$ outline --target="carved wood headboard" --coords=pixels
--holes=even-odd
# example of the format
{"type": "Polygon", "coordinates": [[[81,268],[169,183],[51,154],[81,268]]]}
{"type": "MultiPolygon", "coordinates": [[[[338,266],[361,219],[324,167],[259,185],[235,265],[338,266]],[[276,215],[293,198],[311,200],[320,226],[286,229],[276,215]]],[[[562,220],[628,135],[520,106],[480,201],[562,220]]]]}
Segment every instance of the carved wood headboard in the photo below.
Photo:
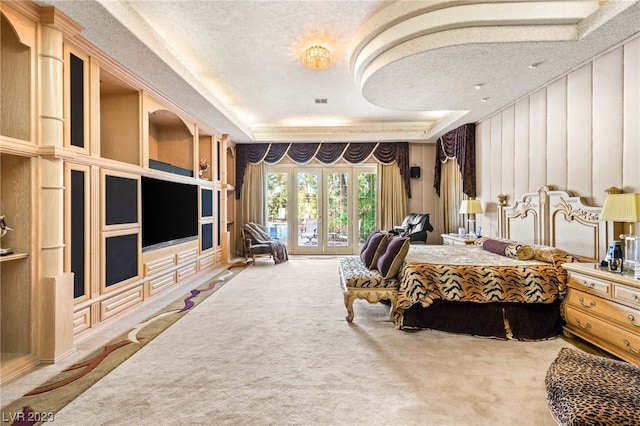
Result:
{"type": "Polygon", "coordinates": [[[581,197],[571,196],[568,192],[552,190],[546,186],[542,186],[537,192],[525,194],[511,206],[507,206],[506,196],[499,195],[499,237],[530,244],[541,244],[561,248],[574,255],[582,257],[586,262],[596,262],[603,257],[606,252],[607,237],[605,224],[599,221],[600,207],[589,206],[583,203],[581,197]]]}

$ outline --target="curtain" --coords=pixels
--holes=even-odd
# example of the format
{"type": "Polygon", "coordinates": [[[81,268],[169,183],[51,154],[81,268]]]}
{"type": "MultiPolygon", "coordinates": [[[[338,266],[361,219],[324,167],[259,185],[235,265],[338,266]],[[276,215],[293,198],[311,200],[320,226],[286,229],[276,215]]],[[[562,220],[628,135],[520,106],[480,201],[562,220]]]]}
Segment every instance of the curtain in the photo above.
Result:
{"type": "MultiPolygon", "coordinates": [[[[249,222],[253,222],[264,225],[266,217],[265,204],[266,182],[266,166],[263,161],[258,164],[247,164],[245,168],[245,190],[242,192],[239,203],[238,214],[239,225],[242,226],[249,222]]],[[[237,247],[241,247],[244,255],[244,243],[239,232],[236,239],[237,247]]]]}
{"type": "Polygon", "coordinates": [[[236,198],[240,199],[245,181],[245,175],[249,164],[256,164],[264,162],[268,164],[277,164],[285,155],[298,164],[306,164],[314,159],[323,164],[333,164],[341,159],[351,164],[360,164],[372,156],[381,164],[393,164],[399,171],[406,196],[411,198],[410,185],[409,151],[407,142],[398,142],[396,143],[282,143],[240,144],[236,146],[236,198]]]}
{"type": "Polygon", "coordinates": [[[453,232],[457,233],[459,227],[464,227],[464,215],[459,214],[460,205],[463,198],[463,185],[462,176],[460,172],[459,166],[455,158],[449,158],[441,164],[442,187],[443,187],[440,199],[440,209],[443,213],[442,218],[443,218],[442,229],[447,233],[453,232]]]}
{"type": "Polygon", "coordinates": [[[394,225],[401,225],[403,220],[407,214],[406,202],[407,198],[403,179],[398,168],[393,164],[388,165],[384,164],[378,164],[378,174],[380,185],[380,189],[378,199],[378,203],[380,215],[379,220],[379,229],[388,230],[392,230],[394,225]]]}
{"type": "Polygon", "coordinates": [[[462,191],[469,197],[476,197],[476,176],[475,153],[475,124],[471,123],[459,127],[445,134],[437,140],[435,167],[434,186],[437,194],[440,196],[442,187],[441,183],[441,170],[442,164],[452,157],[457,159],[457,163],[462,177],[462,191]]]}

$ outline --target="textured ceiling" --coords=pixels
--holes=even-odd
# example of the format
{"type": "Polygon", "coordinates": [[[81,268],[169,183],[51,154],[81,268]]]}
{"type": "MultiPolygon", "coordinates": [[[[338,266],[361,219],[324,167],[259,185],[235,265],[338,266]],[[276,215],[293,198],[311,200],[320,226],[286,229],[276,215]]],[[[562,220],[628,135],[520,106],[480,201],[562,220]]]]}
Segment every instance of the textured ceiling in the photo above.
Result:
{"type": "Polygon", "coordinates": [[[504,0],[468,1],[454,0],[408,1],[204,1],[67,0],[37,2],[44,5],[54,5],[84,27],[82,36],[208,125],[238,142],[319,141],[411,141],[432,142],[441,134],[464,123],[480,120],[640,32],[640,0],[610,0],[602,5],[599,0],[510,1],[504,0]],[[310,71],[299,60],[305,48],[320,41],[332,51],[333,66],[325,71],[310,71]],[[327,99],[326,103],[316,104],[315,99],[327,99]],[[528,67],[533,63],[540,64],[535,70],[528,67]]]}

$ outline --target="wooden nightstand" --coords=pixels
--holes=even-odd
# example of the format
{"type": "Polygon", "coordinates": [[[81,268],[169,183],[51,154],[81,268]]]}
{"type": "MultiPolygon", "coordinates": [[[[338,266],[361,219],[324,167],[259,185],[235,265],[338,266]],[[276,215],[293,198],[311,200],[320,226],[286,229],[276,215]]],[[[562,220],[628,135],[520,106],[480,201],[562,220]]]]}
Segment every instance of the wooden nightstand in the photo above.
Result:
{"type": "Polygon", "coordinates": [[[459,236],[459,234],[441,234],[443,241],[443,245],[470,245],[475,242],[477,238],[473,237],[465,236],[459,236]]]}
{"type": "Polygon", "coordinates": [[[640,365],[640,280],[635,279],[626,271],[622,274],[609,272],[606,267],[601,267],[592,263],[567,263],[562,266],[568,271],[567,295],[562,303],[562,315],[566,322],[564,335],[574,335],[588,341],[622,359],[640,365]]]}

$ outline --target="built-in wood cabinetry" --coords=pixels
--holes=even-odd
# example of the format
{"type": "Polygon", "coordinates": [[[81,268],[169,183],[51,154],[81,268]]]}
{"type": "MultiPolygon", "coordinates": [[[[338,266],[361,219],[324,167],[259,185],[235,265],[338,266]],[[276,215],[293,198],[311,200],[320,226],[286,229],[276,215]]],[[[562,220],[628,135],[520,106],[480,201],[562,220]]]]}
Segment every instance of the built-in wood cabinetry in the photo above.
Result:
{"type": "Polygon", "coordinates": [[[568,291],[562,305],[562,314],[566,322],[565,330],[566,334],[578,336],[624,360],[640,365],[640,280],[633,279],[633,274],[627,271],[622,274],[609,272],[606,267],[601,267],[596,264],[580,263],[571,263],[563,265],[569,272],[568,291]]]}
{"type": "MultiPolygon", "coordinates": [[[[0,246],[13,252],[0,257],[0,305],[1,382],[9,381],[40,362],[54,362],[72,352],[76,344],[170,287],[207,280],[230,257],[228,213],[227,152],[232,149],[232,142],[196,119],[81,38],[80,27],[51,7],[41,7],[29,2],[1,2],[2,36],[0,135],[0,211],[11,230],[0,242],[0,246]],[[144,245],[145,223],[145,181],[167,182],[176,191],[186,188],[192,225],[187,237],[154,245],[144,245]],[[200,161],[208,166],[200,173],[200,161]]],[[[164,208],[148,209],[146,217],[164,218],[164,208]]]]}

